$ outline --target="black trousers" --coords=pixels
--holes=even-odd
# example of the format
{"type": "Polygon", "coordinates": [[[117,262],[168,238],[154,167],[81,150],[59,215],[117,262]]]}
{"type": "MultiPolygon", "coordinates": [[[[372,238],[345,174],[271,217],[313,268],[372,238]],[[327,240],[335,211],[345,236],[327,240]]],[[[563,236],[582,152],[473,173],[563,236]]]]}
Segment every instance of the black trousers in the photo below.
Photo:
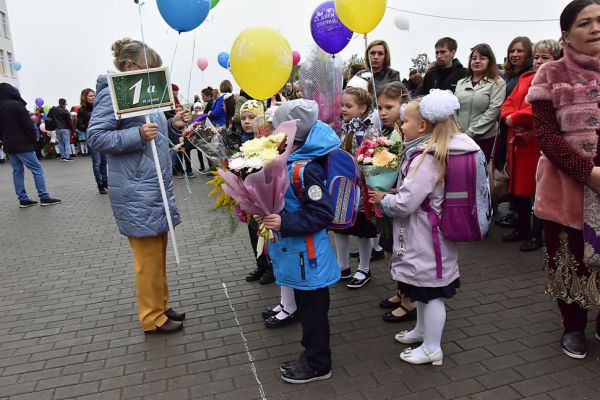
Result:
{"type": "Polygon", "coordinates": [[[533,199],[529,197],[516,196],[512,196],[512,199],[515,205],[518,216],[518,229],[522,232],[528,234],[532,237],[541,238],[543,227],[543,222],[534,215],[532,217],[533,199]],[[532,219],[533,217],[533,226],[532,223],[532,219]]]}
{"type": "MultiPolygon", "coordinates": [[[[252,249],[256,258],[257,254],[258,234],[256,227],[256,224],[251,223],[247,225],[248,227],[249,236],[251,241],[252,249]]],[[[264,272],[268,270],[272,271],[272,265],[267,255],[264,253],[260,256],[256,260],[257,267],[259,271],[264,272]]]]}
{"type": "Polygon", "coordinates": [[[295,299],[297,306],[302,329],[302,339],[301,343],[304,348],[303,357],[311,368],[320,373],[326,373],[330,371],[332,367],[330,344],[330,329],[328,317],[330,302],[329,287],[310,291],[295,290],[295,299]]]}
{"type": "MultiPolygon", "coordinates": [[[[562,300],[557,300],[557,301],[561,314],[565,331],[571,331],[584,332],[586,328],[588,317],[588,310],[581,307],[579,304],[575,303],[568,304],[562,300]]],[[[596,332],[600,333],[600,313],[598,313],[596,323],[596,332]]]]}
{"type": "MultiPolygon", "coordinates": [[[[185,155],[184,160],[186,168],[185,168],[187,173],[193,172],[192,169],[191,154],[193,149],[187,149],[186,147],[185,151],[186,157],[185,155]]],[[[199,160],[200,168],[201,170],[205,170],[205,166],[203,156],[200,150],[196,149],[198,158],[199,160]]]]}

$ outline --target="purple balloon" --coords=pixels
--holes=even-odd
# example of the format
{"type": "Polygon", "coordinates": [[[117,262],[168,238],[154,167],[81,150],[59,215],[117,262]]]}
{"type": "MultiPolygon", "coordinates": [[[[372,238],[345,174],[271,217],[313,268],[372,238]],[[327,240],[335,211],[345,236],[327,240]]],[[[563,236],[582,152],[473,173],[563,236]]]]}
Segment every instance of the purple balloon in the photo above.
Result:
{"type": "Polygon", "coordinates": [[[43,99],[38,97],[37,99],[36,97],[35,103],[38,107],[42,107],[44,103],[44,100],[43,99]]]}
{"type": "Polygon", "coordinates": [[[316,44],[327,53],[334,54],[338,53],[346,47],[352,38],[353,32],[341,22],[337,14],[334,1],[328,1],[319,5],[313,13],[311,20],[311,33],[316,44]]]}

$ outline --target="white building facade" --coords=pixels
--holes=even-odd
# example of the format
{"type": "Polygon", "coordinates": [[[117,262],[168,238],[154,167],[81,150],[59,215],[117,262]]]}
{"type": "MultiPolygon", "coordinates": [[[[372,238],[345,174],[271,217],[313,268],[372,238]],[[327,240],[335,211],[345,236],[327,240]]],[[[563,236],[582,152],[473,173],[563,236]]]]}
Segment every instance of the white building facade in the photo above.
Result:
{"type": "Polygon", "coordinates": [[[18,87],[18,74],[13,65],[15,58],[10,30],[9,18],[6,4],[6,0],[0,0],[0,82],[7,82],[18,87]]]}

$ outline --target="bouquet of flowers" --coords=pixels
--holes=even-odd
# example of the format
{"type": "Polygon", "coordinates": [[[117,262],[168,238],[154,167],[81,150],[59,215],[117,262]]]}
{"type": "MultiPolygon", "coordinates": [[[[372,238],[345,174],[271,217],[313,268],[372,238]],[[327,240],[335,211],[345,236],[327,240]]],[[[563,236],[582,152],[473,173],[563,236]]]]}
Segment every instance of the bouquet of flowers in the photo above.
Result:
{"type": "MultiPolygon", "coordinates": [[[[373,140],[364,140],[357,152],[356,158],[360,168],[365,178],[366,184],[370,189],[379,191],[388,192],[396,185],[399,174],[399,159],[403,146],[402,141],[393,141],[381,136],[373,140]]],[[[380,217],[383,215],[378,207],[374,207],[375,214],[380,217]]]]}
{"type": "Polygon", "coordinates": [[[217,214],[212,220],[208,230],[210,234],[208,238],[209,241],[219,238],[229,237],[234,234],[239,226],[239,222],[246,223],[250,223],[251,215],[242,210],[237,202],[226,193],[223,190],[224,179],[219,175],[219,171],[224,170],[225,166],[209,173],[214,177],[206,184],[212,187],[211,191],[208,195],[209,198],[213,197],[215,201],[210,209],[217,214]]]}
{"type": "Polygon", "coordinates": [[[194,120],[185,130],[183,136],[188,138],[191,144],[204,153],[208,159],[214,162],[219,162],[227,158],[238,151],[241,143],[241,137],[237,134],[224,127],[219,128],[215,128],[205,113],[194,120]]]}
{"type": "MultiPolygon", "coordinates": [[[[280,212],[284,206],[285,195],[290,183],[287,168],[287,160],[292,151],[292,145],[296,131],[296,121],[289,121],[280,125],[276,131],[277,133],[269,137],[251,140],[240,147],[240,152],[231,157],[227,162],[229,171],[219,170],[218,172],[224,181],[222,188],[225,193],[237,202],[241,211],[254,215],[264,216],[280,212]]],[[[275,235],[261,223],[259,230],[259,241],[257,247],[257,253],[258,257],[263,253],[265,241],[275,239],[275,235]]]]}

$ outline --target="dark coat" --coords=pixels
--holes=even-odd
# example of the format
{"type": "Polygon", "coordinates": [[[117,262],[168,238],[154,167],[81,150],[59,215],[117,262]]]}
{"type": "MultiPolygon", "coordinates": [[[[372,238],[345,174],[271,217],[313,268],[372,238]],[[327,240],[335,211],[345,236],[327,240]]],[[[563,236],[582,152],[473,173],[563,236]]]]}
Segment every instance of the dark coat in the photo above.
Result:
{"type": "Polygon", "coordinates": [[[35,150],[36,136],[33,123],[26,107],[26,103],[21,97],[17,89],[7,83],[0,83],[0,139],[3,143],[4,151],[9,154],[14,153],[30,152],[35,150]]]}
{"type": "Polygon", "coordinates": [[[88,127],[91,116],[93,109],[93,104],[87,104],[84,106],[79,108],[77,115],[76,129],[83,132],[87,132],[88,127]]]}
{"type": "MultiPolygon", "coordinates": [[[[398,71],[388,67],[381,70],[373,74],[374,78],[375,91],[378,95],[381,90],[387,84],[391,82],[396,81],[400,82],[400,75],[398,71]]],[[[358,71],[357,75],[360,76],[363,74],[371,74],[369,69],[358,71]]]]}
{"type": "Polygon", "coordinates": [[[467,69],[463,67],[459,60],[454,59],[451,67],[444,69],[437,66],[429,70],[425,76],[423,83],[417,90],[417,96],[424,96],[430,93],[432,89],[450,90],[454,93],[458,81],[466,76],[467,72],[467,69]]]}
{"type": "Polygon", "coordinates": [[[52,108],[52,114],[56,124],[56,129],[72,129],[72,121],[70,113],[65,107],[57,106],[52,108]]]}

